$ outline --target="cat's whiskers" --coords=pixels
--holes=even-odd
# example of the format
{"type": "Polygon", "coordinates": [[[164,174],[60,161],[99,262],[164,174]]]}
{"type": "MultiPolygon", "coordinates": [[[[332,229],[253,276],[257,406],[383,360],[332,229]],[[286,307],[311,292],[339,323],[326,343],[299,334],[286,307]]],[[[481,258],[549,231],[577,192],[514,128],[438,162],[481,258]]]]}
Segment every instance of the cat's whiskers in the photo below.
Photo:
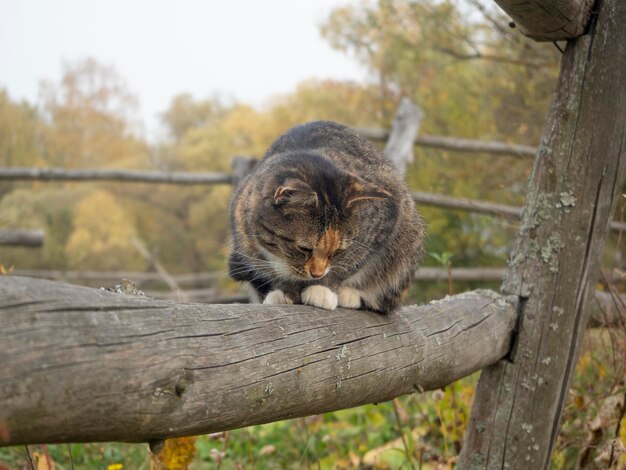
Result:
{"type": "Polygon", "coordinates": [[[258,258],[253,257],[245,254],[239,251],[235,252],[236,253],[244,258],[248,259],[248,266],[240,268],[240,270],[235,270],[231,272],[234,274],[238,274],[242,272],[246,272],[250,271],[250,267],[258,269],[266,269],[270,271],[274,274],[281,276],[285,276],[286,273],[284,264],[278,261],[269,260],[258,258]]]}
{"type": "Polygon", "coordinates": [[[352,252],[347,254],[346,258],[342,260],[342,261],[332,265],[331,268],[342,270],[347,275],[353,274],[350,271],[355,271],[359,269],[360,265],[367,260],[367,253],[360,253],[362,254],[352,252]]]}

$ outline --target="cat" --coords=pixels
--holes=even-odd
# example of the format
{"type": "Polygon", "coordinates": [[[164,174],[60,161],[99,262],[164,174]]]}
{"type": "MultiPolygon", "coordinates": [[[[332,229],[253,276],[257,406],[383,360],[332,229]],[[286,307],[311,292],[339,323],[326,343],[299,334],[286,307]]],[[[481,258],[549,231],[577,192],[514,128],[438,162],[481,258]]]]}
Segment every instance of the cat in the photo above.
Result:
{"type": "Polygon", "coordinates": [[[375,147],[348,127],[331,121],[315,121],[292,128],[275,141],[251,174],[241,181],[233,195],[230,210],[232,248],[229,258],[229,274],[233,279],[250,283],[265,304],[288,304],[301,303],[332,310],[337,307],[368,310],[388,314],[399,307],[422,257],[425,233],[423,220],[416,208],[410,193],[393,164],[375,147]]]}

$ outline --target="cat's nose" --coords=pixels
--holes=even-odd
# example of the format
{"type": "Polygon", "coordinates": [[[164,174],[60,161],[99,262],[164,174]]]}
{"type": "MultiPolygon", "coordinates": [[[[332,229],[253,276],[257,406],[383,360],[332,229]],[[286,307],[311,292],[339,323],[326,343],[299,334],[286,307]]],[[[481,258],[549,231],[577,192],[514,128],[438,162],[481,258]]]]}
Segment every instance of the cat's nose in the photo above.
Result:
{"type": "Polygon", "coordinates": [[[314,278],[318,278],[323,277],[327,273],[328,269],[328,262],[312,262],[308,264],[309,275],[314,278]]]}
{"type": "Polygon", "coordinates": [[[329,264],[329,259],[320,257],[313,255],[306,265],[306,267],[311,277],[315,278],[319,278],[324,276],[328,272],[329,264]]]}

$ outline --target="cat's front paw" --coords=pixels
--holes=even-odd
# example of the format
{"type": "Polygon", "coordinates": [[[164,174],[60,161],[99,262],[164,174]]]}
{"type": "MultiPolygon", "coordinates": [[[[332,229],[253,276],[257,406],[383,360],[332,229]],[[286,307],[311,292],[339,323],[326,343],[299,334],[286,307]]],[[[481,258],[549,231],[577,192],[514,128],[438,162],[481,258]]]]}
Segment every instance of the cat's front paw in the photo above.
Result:
{"type": "Polygon", "coordinates": [[[269,305],[286,304],[293,304],[293,301],[281,290],[277,289],[272,291],[268,293],[263,302],[263,304],[269,305]]]}
{"type": "Polygon", "coordinates": [[[301,294],[302,303],[329,310],[333,310],[337,308],[338,300],[337,295],[332,291],[326,287],[319,285],[313,285],[303,290],[301,294]]]}
{"type": "Polygon", "coordinates": [[[338,290],[337,298],[338,296],[338,305],[343,308],[358,309],[361,307],[361,299],[359,291],[355,289],[348,287],[341,287],[338,290]]]}

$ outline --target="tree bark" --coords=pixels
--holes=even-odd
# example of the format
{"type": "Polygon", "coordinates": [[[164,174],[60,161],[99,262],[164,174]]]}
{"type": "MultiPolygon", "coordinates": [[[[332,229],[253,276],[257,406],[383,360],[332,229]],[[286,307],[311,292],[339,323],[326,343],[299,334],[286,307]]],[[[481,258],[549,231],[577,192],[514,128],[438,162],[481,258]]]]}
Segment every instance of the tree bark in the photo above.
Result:
{"type": "Polygon", "coordinates": [[[539,41],[552,41],[572,39],[580,36],[584,33],[591,16],[591,12],[594,0],[494,0],[514,20],[517,27],[524,35],[539,41]]]}
{"type": "Polygon", "coordinates": [[[44,234],[43,230],[19,229],[4,229],[0,231],[0,245],[20,246],[29,247],[42,247],[44,240],[44,234]]]}
{"type": "Polygon", "coordinates": [[[545,127],[541,146],[533,168],[523,220],[503,291],[519,296],[521,305],[519,334],[516,339],[512,363],[502,362],[483,371],[478,387],[464,446],[459,461],[459,468],[548,468],[563,408],[567,399],[571,375],[577,360],[580,341],[589,317],[589,302],[593,296],[590,280],[598,279],[600,259],[612,210],[623,184],[626,167],[626,43],[623,39],[626,3],[621,0],[602,0],[598,18],[590,34],[569,43],[564,55],[559,79],[545,127]]]}
{"type": "Polygon", "coordinates": [[[422,306],[412,306],[387,316],[365,311],[345,310],[328,311],[306,306],[221,305],[179,304],[36,279],[0,276],[0,433],[4,445],[51,442],[146,441],[213,432],[389,400],[403,394],[439,388],[501,359],[509,350],[511,332],[516,321],[516,306],[491,291],[478,291],[451,297],[422,306]]]}

